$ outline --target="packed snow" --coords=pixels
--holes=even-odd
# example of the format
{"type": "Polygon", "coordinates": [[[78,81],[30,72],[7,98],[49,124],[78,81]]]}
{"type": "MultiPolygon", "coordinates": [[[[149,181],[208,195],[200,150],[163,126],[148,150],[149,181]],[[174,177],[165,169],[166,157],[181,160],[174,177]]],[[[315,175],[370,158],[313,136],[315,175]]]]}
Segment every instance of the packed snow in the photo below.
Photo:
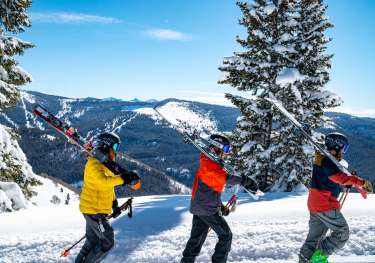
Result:
{"type": "MultiPolygon", "coordinates": [[[[238,262],[245,263],[266,262],[287,263],[296,262],[299,249],[306,237],[308,226],[308,213],[306,205],[307,198],[306,194],[270,193],[262,197],[256,202],[245,194],[241,194],[236,211],[226,218],[233,232],[233,242],[228,262],[238,262]]],[[[179,262],[181,255],[190,233],[192,216],[188,211],[191,196],[185,195],[173,195],[169,196],[158,196],[136,197],[132,220],[124,215],[114,221],[116,245],[103,263],[118,263],[122,262],[135,263],[145,262],[150,263],[179,262]]],[[[74,202],[70,205],[33,207],[29,209],[0,215],[0,256],[1,262],[9,263],[20,262],[36,263],[59,262],[73,262],[79,248],[73,250],[71,256],[67,258],[60,258],[59,254],[62,249],[70,245],[81,237],[84,233],[84,220],[78,209],[78,202],[74,202]]],[[[359,194],[351,193],[347,199],[343,212],[346,217],[351,228],[351,236],[349,241],[343,249],[330,259],[336,263],[375,262],[375,230],[374,226],[375,218],[374,196],[372,195],[365,201],[359,194]]],[[[196,262],[209,262],[217,239],[216,235],[211,231],[196,262]]],[[[228,192],[223,199],[228,200],[230,196],[228,192]]]]}

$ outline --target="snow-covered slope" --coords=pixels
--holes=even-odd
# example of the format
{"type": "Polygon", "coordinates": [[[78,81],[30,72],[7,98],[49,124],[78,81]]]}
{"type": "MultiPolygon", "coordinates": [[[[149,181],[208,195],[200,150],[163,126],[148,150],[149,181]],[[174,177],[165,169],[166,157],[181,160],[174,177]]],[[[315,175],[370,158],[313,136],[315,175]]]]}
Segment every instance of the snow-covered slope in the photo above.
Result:
{"type": "Polygon", "coordinates": [[[15,138],[12,137],[11,132],[6,126],[0,125],[0,168],[1,172],[0,181],[0,213],[4,211],[10,211],[27,208],[33,205],[48,205],[64,203],[68,195],[71,200],[77,199],[77,194],[63,186],[53,182],[49,179],[44,178],[37,175],[33,172],[32,168],[27,161],[26,157],[15,138]],[[25,193],[29,194],[31,198],[28,201],[24,194],[25,193]]]}
{"type": "Polygon", "coordinates": [[[215,121],[211,115],[210,117],[210,112],[205,112],[203,113],[196,110],[192,109],[192,103],[181,101],[170,101],[161,106],[158,110],[166,119],[174,125],[179,126],[182,124],[186,125],[187,127],[182,127],[185,129],[188,127],[193,127],[196,130],[200,132],[204,131],[213,132],[217,131],[217,126],[215,121]]]}
{"type": "MultiPolygon", "coordinates": [[[[228,262],[254,263],[259,262],[291,263],[297,261],[297,253],[306,236],[308,225],[308,214],[306,206],[307,195],[297,195],[281,193],[265,194],[260,201],[255,202],[246,195],[241,196],[237,211],[226,218],[233,232],[233,239],[232,248],[228,262]]],[[[179,262],[183,250],[190,233],[192,216],[188,211],[190,197],[185,195],[173,195],[169,196],[135,197],[134,217],[130,219],[124,214],[114,222],[116,244],[104,263],[118,263],[122,262],[135,263],[150,263],[179,262]]],[[[78,202],[69,206],[51,207],[35,207],[31,209],[0,215],[0,262],[19,262],[74,262],[74,258],[79,249],[75,249],[70,257],[66,259],[59,258],[59,253],[64,248],[80,238],[84,233],[84,220],[78,210],[78,202]]],[[[340,252],[332,257],[332,261],[336,263],[375,262],[375,208],[373,204],[375,200],[375,196],[370,196],[368,200],[364,200],[357,194],[350,194],[346,202],[343,212],[347,219],[351,230],[350,240],[340,252]]],[[[217,237],[211,230],[196,262],[210,262],[210,256],[213,252],[217,237]]]]}

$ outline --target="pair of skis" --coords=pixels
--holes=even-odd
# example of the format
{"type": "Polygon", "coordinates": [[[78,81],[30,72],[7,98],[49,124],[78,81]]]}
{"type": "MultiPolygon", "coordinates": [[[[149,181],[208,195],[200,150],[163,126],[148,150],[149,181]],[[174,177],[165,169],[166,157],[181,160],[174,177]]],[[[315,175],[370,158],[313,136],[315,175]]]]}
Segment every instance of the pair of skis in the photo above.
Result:
{"type": "MultiPolygon", "coordinates": [[[[219,164],[228,175],[236,176],[235,170],[228,164],[209,150],[209,144],[204,138],[200,137],[196,131],[191,134],[184,130],[182,130],[174,124],[163,115],[159,109],[162,105],[156,105],[153,109],[158,115],[168,123],[182,136],[184,140],[192,145],[196,148],[207,157],[213,161],[219,164]]],[[[243,190],[247,192],[254,200],[259,200],[259,197],[265,194],[259,190],[258,184],[254,178],[248,177],[252,180],[257,187],[257,191],[253,191],[241,186],[243,190]]],[[[237,199],[236,193],[234,193],[229,201],[227,205],[232,206],[237,199]]]]}
{"type": "MultiPolygon", "coordinates": [[[[340,170],[342,172],[348,175],[352,175],[347,169],[347,168],[342,165],[328,150],[323,147],[312,138],[305,129],[303,125],[295,119],[295,117],[287,111],[281,103],[275,99],[265,98],[264,100],[268,101],[270,103],[285,117],[292,123],[295,128],[297,128],[300,133],[322,154],[331,160],[340,170]]],[[[355,186],[356,190],[361,194],[364,199],[366,199],[368,194],[365,190],[360,187],[355,186]]],[[[345,202],[346,196],[344,200],[345,202]]],[[[262,98],[257,98],[260,99],[262,98]]],[[[349,190],[350,192],[350,187],[349,190]]]]}
{"type": "MultiPolygon", "coordinates": [[[[66,138],[70,143],[77,146],[90,157],[94,157],[98,160],[104,165],[112,172],[117,175],[122,174],[127,172],[127,170],[114,161],[110,160],[107,155],[100,152],[99,150],[93,149],[92,142],[85,142],[78,133],[76,129],[58,118],[53,114],[49,112],[46,108],[36,103],[33,110],[33,114],[42,119],[51,127],[66,138]]],[[[129,186],[134,190],[139,189],[140,186],[140,182],[136,182],[136,183],[129,186]]]]}

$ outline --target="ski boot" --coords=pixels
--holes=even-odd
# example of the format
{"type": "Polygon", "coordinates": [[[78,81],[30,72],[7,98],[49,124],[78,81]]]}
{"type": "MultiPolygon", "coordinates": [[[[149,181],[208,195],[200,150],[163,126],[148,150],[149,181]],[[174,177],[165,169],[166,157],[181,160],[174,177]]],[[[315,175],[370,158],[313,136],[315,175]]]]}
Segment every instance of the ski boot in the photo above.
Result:
{"type": "Polygon", "coordinates": [[[310,259],[310,263],[329,263],[327,257],[325,255],[324,256],[320,250],[316,250],[313,255],[312,255],[310,259]]]}

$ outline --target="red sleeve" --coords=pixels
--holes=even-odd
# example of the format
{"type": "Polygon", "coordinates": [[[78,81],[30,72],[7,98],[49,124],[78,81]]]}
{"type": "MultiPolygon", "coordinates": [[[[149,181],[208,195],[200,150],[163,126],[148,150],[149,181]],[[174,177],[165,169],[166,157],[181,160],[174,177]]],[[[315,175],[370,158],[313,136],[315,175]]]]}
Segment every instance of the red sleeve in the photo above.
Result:
{"type": "Polygon", "coordinates": [[[198,173],[199,179],[208,186],[217,192],[222,192],[224,188],[227,177],[226,173],[219,164],[216,163],[202,154],[200,158],[200,167],[198,173]]]}
{"type": "Polygon", "coordinates": [[[343,185],[352,185],[362,187],[364,182],[359,177],[355,176],[354,175],[350,176],[342,172],[339,172],[331,176],[329,176],[329,179],[334,182],[343,185]]]}

